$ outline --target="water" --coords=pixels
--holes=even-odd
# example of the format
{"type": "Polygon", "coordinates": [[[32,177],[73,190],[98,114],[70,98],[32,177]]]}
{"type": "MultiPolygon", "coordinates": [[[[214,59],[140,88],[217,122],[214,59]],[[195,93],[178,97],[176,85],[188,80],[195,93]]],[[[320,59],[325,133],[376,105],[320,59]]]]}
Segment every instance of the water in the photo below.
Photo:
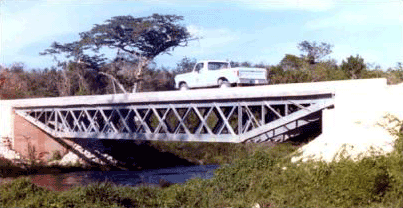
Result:
{"type": "Polygon", "coordinates": [[[84,186],[92,183],[109,181],[117,185],[132,186],[141,185],[139,184],[155,185],[159,184],[160,180],[162,179],[170,183],[183,183],[192,178],[198,177],[204,179],[210,178],[214,175],[214,171],[220,166],[216,165],[205,165],[203,166],[183,166],[159,169],[153,169],[134,171],[83,171],[60,174],[50,174],[34,175],[30,176],[32,182],[40,186],[48,188],[52,190],[59,191],[67,190],[72,188],[75,186],[84,186]]]}

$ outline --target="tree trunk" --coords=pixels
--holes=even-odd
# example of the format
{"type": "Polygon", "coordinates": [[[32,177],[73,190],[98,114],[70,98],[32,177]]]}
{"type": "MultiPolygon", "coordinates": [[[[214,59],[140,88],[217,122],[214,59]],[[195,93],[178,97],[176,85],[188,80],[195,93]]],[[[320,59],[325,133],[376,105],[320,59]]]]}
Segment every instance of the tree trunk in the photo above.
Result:
{"type": "Polygon", "coordinates": [[[150,61],[149,59],[143,57],[139,57],[139,61],[138,63],[137,70],[134,70],[134,77],[136,81],[135,82],[133,85],[133,88],[132,93],[136,93],[140,91],[141,87],[141,76],[145,67],[147,66],[150,61]]]}

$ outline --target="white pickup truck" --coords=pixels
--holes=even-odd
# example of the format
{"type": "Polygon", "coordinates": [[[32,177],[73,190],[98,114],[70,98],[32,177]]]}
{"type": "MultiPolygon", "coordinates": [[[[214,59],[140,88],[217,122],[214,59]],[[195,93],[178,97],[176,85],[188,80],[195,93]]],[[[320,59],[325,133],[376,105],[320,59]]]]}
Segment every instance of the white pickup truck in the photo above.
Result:
{"type": "Polygon", "coordinates": [[[263,68],[251,68],[241,67],[231,68],[230,62],[223,61],[209,60],[199,62],[195,65],[192,72],[185,73],[175,76],[175,86],[177,89],[184,90],[191,88],[216,87],[214,86],[223,87],[229,87],[232,85],[246,84],[250,85],[261,84],[268,84],[267,75],[267,70],[263,68]]]}

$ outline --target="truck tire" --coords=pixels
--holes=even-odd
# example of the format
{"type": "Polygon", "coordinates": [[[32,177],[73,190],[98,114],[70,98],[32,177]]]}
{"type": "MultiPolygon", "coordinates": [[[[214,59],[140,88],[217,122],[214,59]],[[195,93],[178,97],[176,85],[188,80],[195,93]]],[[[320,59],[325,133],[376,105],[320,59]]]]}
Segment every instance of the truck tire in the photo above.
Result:
{"type": "Polygon", "coordinates": [[[188,85],[184,82],[180,84],[179,88],[181,91],[188,90],[189,89],[188,85]]]}
{"type": "Polygon", "coordinates": [[[226,80],[224,79],[220,79],[219,78],[218,83],[219,88],[226,88],[230,87],[230,83],[226,80]]]}

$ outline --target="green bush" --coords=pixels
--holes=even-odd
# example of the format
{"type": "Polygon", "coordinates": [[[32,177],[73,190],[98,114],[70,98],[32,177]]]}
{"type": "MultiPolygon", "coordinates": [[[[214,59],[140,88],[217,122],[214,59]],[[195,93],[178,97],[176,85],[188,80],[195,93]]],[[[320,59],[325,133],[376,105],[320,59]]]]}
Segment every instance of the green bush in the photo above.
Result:
{"type": "Polygon", "coordinates": [[[56,193],[53,193],[30,182],[30,179],[26,178],[19,178],[21,179],[16,179],[10,182],[2,184],[0,190],[0,206],[5,207],[50,207],[54,206],[57,201],[56,197],[56,193]]]}

